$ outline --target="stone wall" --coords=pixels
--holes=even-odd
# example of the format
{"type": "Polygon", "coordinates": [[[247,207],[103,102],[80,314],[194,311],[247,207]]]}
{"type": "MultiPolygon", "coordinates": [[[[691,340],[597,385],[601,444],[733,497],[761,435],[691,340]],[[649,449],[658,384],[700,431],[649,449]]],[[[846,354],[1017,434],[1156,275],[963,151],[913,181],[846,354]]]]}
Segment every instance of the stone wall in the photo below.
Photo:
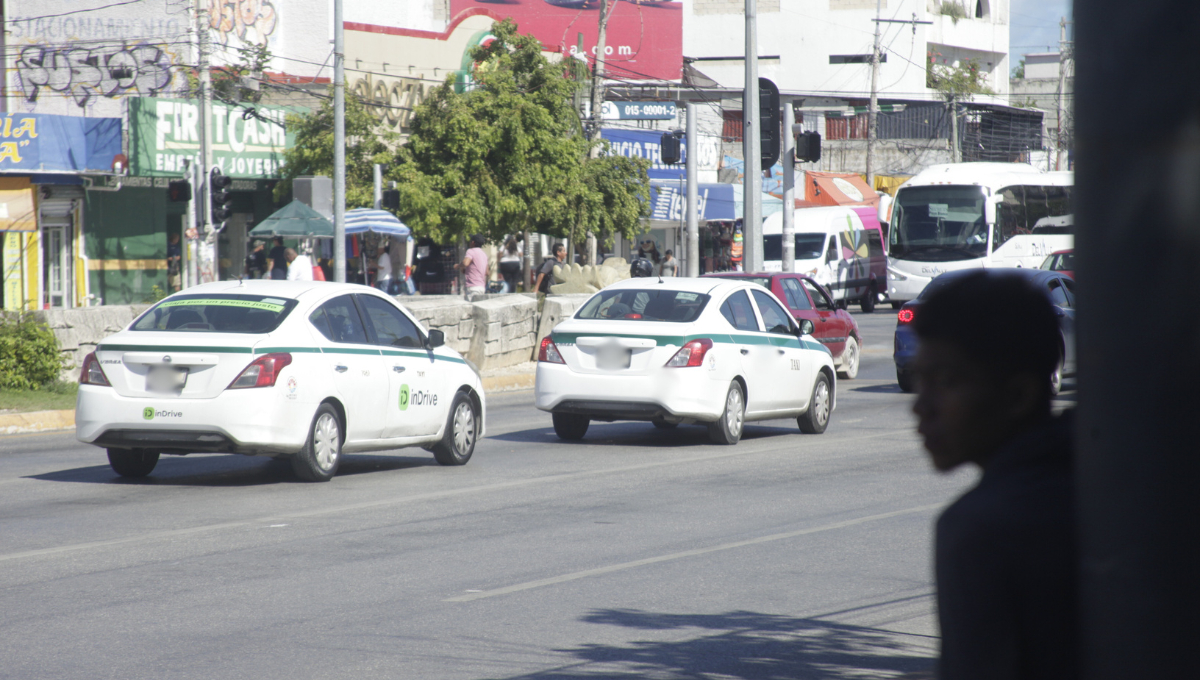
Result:
{"type": "Polygon", "coordinates": [[[510,295],[472,303],[475,328],[466,357],[483,370],[508,366],[529,361],[536,343],[535,333],[537,321],[537,300],[523,295],[510,295]]]}
{"type": "Polygon", "coordinates": [[[60,349],[67,359],[67,365],[60,378],[66,381],[77,381],[83,360],[102,339],[125,328],[150,305],[136,305],[115,305],[84,308],[56,309],[36,312],[35,316],[52,330],[58,342],[60,349]]]}
{"type": "Polygon", "coordinates": [[[590,298],[592,294],[574,294],[570,295],[563,295],[547,296],[539,322],[536,337],[535,348],[539,346],[542,339],[551,333],[554,327],[574,314],[580,306],[590,298]]]}

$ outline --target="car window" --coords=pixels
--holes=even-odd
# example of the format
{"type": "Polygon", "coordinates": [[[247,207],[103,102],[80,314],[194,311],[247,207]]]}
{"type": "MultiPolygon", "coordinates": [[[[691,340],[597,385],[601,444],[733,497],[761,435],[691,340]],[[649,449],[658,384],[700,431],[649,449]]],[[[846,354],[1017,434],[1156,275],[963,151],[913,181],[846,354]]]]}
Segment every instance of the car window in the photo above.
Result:
{"type": "Polygon", "coordinates": [[[1071,253],[1064,253],[1057,256],[1057,261],[1054,268],[1058,270],[1074,271],[1074,261],[1073,263],[1074,253],[1071,253]]]}
{"type": "Polygon", "coordinates": [[[329,340],[340,343],[349,343],[368,344],[365,328],[351,295],[343,295],[326,302],[315,312],[310,317],[310,322],[329,340]]]}
{"type": "Polygon", "coordinates": [[[832,303],[822,290],[813,283],[806,279],[802,279],[802,283],[804,287],[808,292],[814,304],[817,309],[831,310],[833,307],[832,303]]]}
{"type": "Polygon", "coordinates": [[[791,317],[776,300],[771,294],[754,289],[753,294],[767,332],[792,335],[791,317]]]}
{"type": "Polygon", "coordinates": [[[684,291],[666,290],[638,290],[622,289],[602,291],[588,300],[575,316],[580,319],[609,320],[632,320],[687,323],[697,319],[709,300],[709,295],[684,291]]]}
{"type": "Polygon", "coordinates": [[[755,331],[760,330],[753,308],[744,290],[739,290],[732,294],[724,303],[721,308],[721,313],[732,326],[738,330],[755,331]]]}
{"type": "Polygon", "coordinates": [[[1057,306],[1067,308],[1071,306],[1068,296],[1059,279],[1053,279],[1048,283],[1049,292],[1049,296],[1052,303],[1057,306]]]}
{"type": "Polygon", "coordinates": [[[830,263],[839,260],[837,246],[836,237],[830,236],[825,259],[826,263],[830,263]]]}
{"type": "Polygon", "coordinates": [[[269,296],[238,294],[211,295],[176,296],[163,301],[149,310],[133,324],[132,331],[154,331],[202,333],[206,332],[260,334],[271,332],[277,328],[297,304],[296,300],[269,296]]]}
{"type": "Polygon", "coordinates": [[[1064,277],[1061,281],[1067,292],[1069,303],[1073,307],[1076,300],[1076,294],[1074,290],[1074,282],[1072,279],[1064,277]]]}
{"type": "Polygon", "coordinates": [[[384,346],[418,348],[423,347],[424,341],[416,325],[398,309],[387,301],[372,295],[359,295],[357,298],[365,313],[367,320],[374,332],[376,343],[384,346]]]}
{"type": "Polygon", "coordinates": [[[812,308],[807,296],[801,288],[799,281],[794,278],[784,278],[783,283],[789,307],[796,310],[808,310],[812,308]]]}

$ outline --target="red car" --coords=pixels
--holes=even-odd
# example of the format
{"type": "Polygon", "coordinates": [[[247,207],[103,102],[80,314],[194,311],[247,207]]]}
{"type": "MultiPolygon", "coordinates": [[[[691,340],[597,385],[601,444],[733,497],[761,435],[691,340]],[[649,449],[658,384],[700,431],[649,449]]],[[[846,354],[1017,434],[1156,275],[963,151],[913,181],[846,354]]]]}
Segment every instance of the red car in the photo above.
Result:
{"type": "Polygon", "coordinates": [[[1065,250],[1056,251],[1047,257],[1039,269],[1059,272],[1073,279],[1074,275],[1073,248],[1065,250]]]}
{"type": "Polygon", "coordinates": [[[849,312],[834,305],[832,297],[826,289],[811,278],[800,274],[773,272],[754,273],[728,272],[704,275],[704,277],[735,278],[756,283],[770,290],[789,310],[803,328],[806,320],[811,323],[811,335],[830,351],[840,377],[847,379],[855,378],[859,368],[862,339],[857,323],[849,312]]]}

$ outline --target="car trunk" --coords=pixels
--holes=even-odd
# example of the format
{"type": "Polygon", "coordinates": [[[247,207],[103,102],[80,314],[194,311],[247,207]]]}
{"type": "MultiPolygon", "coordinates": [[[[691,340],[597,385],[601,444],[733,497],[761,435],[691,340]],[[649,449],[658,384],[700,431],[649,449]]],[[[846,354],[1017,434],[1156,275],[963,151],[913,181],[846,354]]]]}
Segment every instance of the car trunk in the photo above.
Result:
{"type": "Polygon", "coordinates": [[[271,336],[226,333],[134,332],[127,331],[106,339],[97,349],[96,355],[107,378],[117,394],[127,397],[151,397],[165,399],[192,398],[213,398],[223,392],[254,359],[253,348],[271,336]]]}
{"type": "Polygon", "coordinates": [[[556,328],[553,337],[566,363],[576,372],[590,374],[645,375],[663,366],[683,343],[685,335],[694,328],[691,324],[660,323],[616,320],[592,321],[573,320],[556,328]]]}

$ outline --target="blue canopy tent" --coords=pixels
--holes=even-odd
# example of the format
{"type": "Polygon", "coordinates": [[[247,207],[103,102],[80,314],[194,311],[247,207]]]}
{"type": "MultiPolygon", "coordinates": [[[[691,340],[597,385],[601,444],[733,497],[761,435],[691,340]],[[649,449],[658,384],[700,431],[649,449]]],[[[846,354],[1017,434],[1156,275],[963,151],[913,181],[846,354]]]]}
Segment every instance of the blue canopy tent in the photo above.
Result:
{"type": "Polygon", "coordinates": [[[410,235],[410,229],[397,218],[387,211],[364,208],[359,208],[345,212],[345,234],[350,235],[361,234],[369,231],[374,233],[400,237],[406,237],[410,235]]]}

